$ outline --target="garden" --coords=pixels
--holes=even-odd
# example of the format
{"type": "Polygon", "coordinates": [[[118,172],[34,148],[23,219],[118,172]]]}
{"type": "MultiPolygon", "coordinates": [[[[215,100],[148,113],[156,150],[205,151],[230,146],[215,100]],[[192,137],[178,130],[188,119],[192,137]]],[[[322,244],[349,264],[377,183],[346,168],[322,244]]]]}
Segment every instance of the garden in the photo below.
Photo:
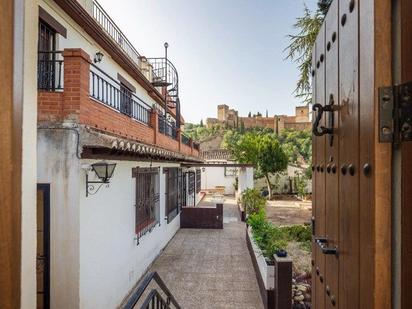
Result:
{"type": "MultiPolygon", "coordinates": [[[[246,189],[242,195],[241,202],[246,212],[248,228],[248,232],[253,241],[254,245],[258,247],[256,259],[264,259],[268,268],[273,264],[274,255],[281,257],[288,256],[292,259],[293,267],[292,292],[293,292],[293,308],[310,308],[311,294],[310,279],[311,233],[311,229],[310,225],[303,224],[279,226],[274,224],[267,219],[265,209],[267,202],[257,189],[246,189]]],[[[268,277],[265,273],[261,277],[268,277]]]]}

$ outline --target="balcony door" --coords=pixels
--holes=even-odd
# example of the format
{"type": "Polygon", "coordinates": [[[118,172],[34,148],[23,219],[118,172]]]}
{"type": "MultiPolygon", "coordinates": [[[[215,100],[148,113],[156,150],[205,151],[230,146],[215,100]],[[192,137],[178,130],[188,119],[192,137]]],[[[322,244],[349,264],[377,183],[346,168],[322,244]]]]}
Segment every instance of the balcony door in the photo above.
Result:
{"type": "Polygon", "coordinates": [[[39,21],[38,40],[38,89],[49,90],[55,90],[56,86],[56,54],[54,53],[56,48],[56,31],[41,20],[39,21]]]}

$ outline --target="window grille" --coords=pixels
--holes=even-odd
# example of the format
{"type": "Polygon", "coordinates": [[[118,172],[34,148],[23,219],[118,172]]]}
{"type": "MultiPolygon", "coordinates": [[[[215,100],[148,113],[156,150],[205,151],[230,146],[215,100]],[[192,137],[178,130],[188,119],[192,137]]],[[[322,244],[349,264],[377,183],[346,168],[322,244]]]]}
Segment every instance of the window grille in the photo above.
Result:
{"type": "Polygon", "coordinates": [[[196,171],[196,193],[199,193],[201,190],[201,171],[202,170],[198,169],[196,171]]]}
{"type": "Polygon", "coordinates": [[[137,239],[138,239],[148,232],[150,232],[160,221],[159,185],[159,172],[157,168],[135,168],[133,171],[133,175],[136,179],[136,229],[137,239]]]}
{"type": "Polygon", "coordinates": [[[182,206],[183,185],[182,170],[179,168],[165,168],[166,180],[166,210],[168,221],[168,223],[172,221],[177,215],[180,211],[182,206]]]}

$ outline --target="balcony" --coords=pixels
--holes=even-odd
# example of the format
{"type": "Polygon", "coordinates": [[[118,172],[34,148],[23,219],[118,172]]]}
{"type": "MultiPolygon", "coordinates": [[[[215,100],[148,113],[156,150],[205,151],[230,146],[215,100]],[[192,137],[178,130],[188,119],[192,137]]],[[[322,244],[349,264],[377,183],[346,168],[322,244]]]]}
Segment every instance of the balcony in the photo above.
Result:
{"type": "Polygon", "coordinates": [[[126,91],[118,81],[95,65],[91,63],[90,56],[81,49],[67,49],[62,52],[49,53],[45,56],[39,54],[38,67],[38,121],[42,123],[56,122],[60,123],[67,122],[76,123],[119,137],[155,146],[187,156],[198,157],[199,153],[192,141],[182,137],[180,130],[176,124],[176,120],[164,117],[156,108],[130,91],[126,91]]]}
{"type": "MultiPolygon", "coordinates": [[[[146,78],[150,81],[152,85],[160,91],[165,97],[167,107],[172,109],[176,108],[176,114],[180,114],[179,107],[179,86],[177,70],[171,61],[167,59],[167,53],[165,57],[151,58],[142,57],[120,29],[97,1],[93,1],[91,13],[94,19],[105,33],[114,41],[128,58],[134,62],[146,78]]],[[[165,44],[166,50],[168,45],[165,44]]],[[[178,119],[178,127],[179,125],[179,116],[178,119]]]]}

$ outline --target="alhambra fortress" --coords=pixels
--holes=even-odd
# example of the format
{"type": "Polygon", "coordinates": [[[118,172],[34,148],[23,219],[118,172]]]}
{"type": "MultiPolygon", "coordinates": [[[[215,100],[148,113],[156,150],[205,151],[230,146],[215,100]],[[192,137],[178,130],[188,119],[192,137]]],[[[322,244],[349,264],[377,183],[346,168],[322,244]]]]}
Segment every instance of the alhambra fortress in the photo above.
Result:
{"type": "Polygon", "coordinates": [[[295,116],[290,116],[286,115],[264,116],[260,114],[247,117],[242,117],[238,115],[238,111],[234,109],[230,109],[228,105],[217,105],[217,118],[207,118],[206,123],[207,127],[210,128],[217,124],[230,128],[239,127],[243,124],[245,128],[253,128],[257,127],[264,128],[269,128],[278,133],[284,129],[293,129],[300,130],[309,129],[311,125],[309,114],[309,106],[297,106],[295,109],[295,116]]]}

